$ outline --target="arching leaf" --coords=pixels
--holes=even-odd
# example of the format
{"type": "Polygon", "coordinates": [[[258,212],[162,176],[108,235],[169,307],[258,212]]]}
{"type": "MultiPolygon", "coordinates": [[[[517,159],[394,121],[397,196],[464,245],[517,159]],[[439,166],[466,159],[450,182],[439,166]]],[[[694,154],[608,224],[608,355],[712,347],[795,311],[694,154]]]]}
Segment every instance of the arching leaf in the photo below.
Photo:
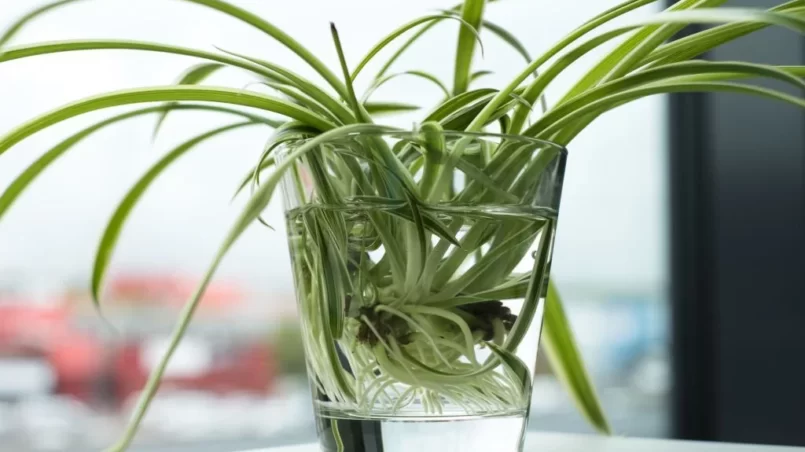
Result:
{"type": "Polygon", "coordinates": [[[111,107],[148,102],[181,101],[202,101],[252,107],[277,113],[306,123],[321,130],[333,129],[334,125],[308,110],[283,100],[260,94],[248,93],[238,90],[219,88],[183,86],[167,86],[119,91],[89,98],[62,107],[40,116],[18,127],[0,138],[0,156],[16,143],[37,132],[62,121],[85,113],[111,107]]]}
{"type": "Polygon", "coordinates": [[[31,11],[13,23],[0,37],[0,55],[2,52],[3,46],[8,42],[29,23],[45,13],[81,0],[59,0],[42,6],[31,11]]]}
{"type": "MultiPolygon", "coordinates": [[[[180,77],[176,84],[179,85],[193,85],[201,83],[215,72],[225,67],[223,64],[217,63],[201,63],[190,68],[180,77]]],[[[154,128],[153,135],[154,139],[156,137],[160,129],[170,110],[165,110],[159,115],[154,128]]]]}
{"type": "Polygon", "coordinates": [[[217,106],[184,104],[150,107],[121,114],[99,122],[80,131],[61,142],[46,152],[39,158],[25,169],[6,189],[0,196],[0,219],[26,189],[53,163],[76,145],[94,133],[112,125],[137,117],[166,111],[185,110],[207,111],[231,114],[247,118],[256,123],[262,123],[272,127],[278,127],[280,122],[232,109],[217,106]]]}
{"type": "Polygon", "coordinates": [[[450,93],[447,87],[434,75],[424,71],[414,70],[411,70],[389,75],[376,80],[366,92],[363,97],[364,102],[380,87],[389,81],[401,76],[414,76],[428,81],[435,85],[444,93],[445,97],[450,97],[450,93]]]}
{"type": "MultiPolygon", "coordinates": [[[[467,34],[471,37],[469,38],[475,45],[475,40],[481,41],[475,27],[464,19],[446,14],[441,14],[422,17],[414,20],[394,30],[375,45],[370,50],[355,68],[350,77],[354,81],[366,65],[384,48],[403,34],[408,31],[422,24],[434,23],[446,19],[458,20],[461,24],[461,30],[468,29],[467,34]]],[[[384,69],[378,76],[378,78],[382,76],[385,71],[384,69]]]]}
{"type": "Polygon", "coordinates": [[[127,218],[142,196],[157,178],[161,174],[180,157],[187,153],[203,142],[223,133],[256,124],[252,121],[247,121],[221,127],[202,134],[186,142],[171,150],[145,173],[128,192],[115,210],[102,235],[95,257],[92,274],[91,293],[96,308],[100,309],[100,291],[111,259],[127,218]]]}

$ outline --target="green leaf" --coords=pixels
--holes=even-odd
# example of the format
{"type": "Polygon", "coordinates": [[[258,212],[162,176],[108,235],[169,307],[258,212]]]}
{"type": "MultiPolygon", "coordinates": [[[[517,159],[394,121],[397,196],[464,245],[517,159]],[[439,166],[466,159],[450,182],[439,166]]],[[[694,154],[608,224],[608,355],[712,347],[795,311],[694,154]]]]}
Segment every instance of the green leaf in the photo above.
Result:
{"type": "Polygon", "coordinates": [[[365,122],[371,122],[370,118],[363,117],[362,113],[363,111],[356,95],[347,65],[346,59],[337,29],[334,23],[330,22],[330,26],[332,38],[335,46],[343,76],[344,76],[347,92],[346,99],[350,105],[356,117],[365,122]]]}
{"type": "Polygon", "coordinates": [[[538,254],[535,259],[535,265],[532,271],[523,305],[517,319],[510,332],[506,340],[505,345],[506,349],[512,351],[517,349],[531,326],[536,315],[537,310],[541,301],[540,298],[545,294],[545,284],[550,272],[549,267],[549,256],[554,232],[549,224],[548,228],[543,226],[537,244],[537,250],[538,254]]]}
{"type": "MultiPolygon", "coordinates": [[[[390,68],[399,58],[406,51],[424,35],[428,31],[443,21],[443,19],[438,19],[425,24],[401,45],[382,67],[378,72],[374,79],[382,78],[387,73],[390,68]]],[[[463,3],[459,3],[452,8],[451,11],[460,11],[463,3]]],[[[498,0],[490,0],[491,3],[498,0]]]]}
{"type": "Polygon", "coordinates": [[[406,269],[406,291],[402,298],[408,298],[416,289],[416,284],[419,279],[424,268],[424,263],[427,257],[428,241],[425,230],[420,204],[413,193],[406,192],[406,198],[410,213],[413,220],[413,227],[409,226],[406,231],[405,237],[406,247],[408,258],[406,269]]]}
{"type": "MultiPolygon", "coordinates": [[[[628,0],[596,16],[577,29],[572,32],[531,63],[504,91],[508,91],[523,82],[531,73],[535,73],[540,67],[569,46],[594,30],[630,12],[657,1],[658,0],[628,0]]],[[[526,109],[518,108],[512,120],[508,130],[512,133],[518,133],[527,118],[526,109]]],[[[534,88],[535,80],[525,91],[524,98],[533,103],[538,97],[542,97],[542,91],[534,88]]],[[[506,97],[502,95],[495,102],[502,102],[506,97]]],[[[489,111],[485,112],[486,115],[491,112],[491,106],[489,111]]]]}
{"type": "Polygon", "coordinates": [[[341,118],[338,117],[320,103],[302,92],[300,89],[294,86],[270,81],[266,81],[264,82],[258,82],[279,92],[284,95],[290,100],[308,109],[336,122],[340,122],[341,118]]]}
{"type": "Polygon", "coordinates": [[[436,20],[427,23],[404,42],[384,64],[375,76],[375,80],[382,78],[389,70],[393,63],[397,61],[402,54],[407,50],[428,31],[442,21],[440,20],[436,20]]]}
{"type": "MultiPolygon", "coordinates": [[[[326,323],[332,336],[331,342],[340,339],[343,333],[345,312],[345,293],[343,281],[349,281],[344,259],[341,258],[341,253],[337,248],[337,241],[331,237],[334,217],[324,212],[308,212],[307,228],[317,243],[318,252],[322,257],[322,262],[327,270],[321,272],[322,292],[321,296],[324,300],[326,323]]],[[[311,155],[311,161],[315,161],[315,155],[311,155]]]]}
{"type": "Polygon", "coordinates": [[[480,70],[472,73],[470,77],[470,83],[474,82],[484,77],[489,75],[494,74],[494,72],[490,70],[480,70]]]}
{"type": "MultiPolygon", "coordinates": [[[[356,208],[364,208],[367,204],[382,207],[379,211],[384,214],[393,215],[411,223],[417,222],[410,207],[405,201],[394,199],[369,196],[354,197],[354,203],[348,202],[345,205],[356,208]]],[[[459,246],[459,242],[452,232],[447,229],[436,216],[426,205],[419,205],[422,224],[426,230],[456,246],[459,246]]]]}
{"type": "MultiPolygon", "coordinates": [[[[437,122],[427,122],[421,125],[421,133],[425,150],[425,157],[426,161],[425,168],[420,185],[420,192],[424,194],[430,192],[436,182],[439,167],[444,159],[446,151],[445,148],[443,129],[437,122]]],[[[456,162],[456,167],[470,178],[470,180],[474,180],[499,196],[503,200],[510,202],[517,202],[517,198],[499,187],[493,180],[477,167],[467,160],[462,158],[456,162]]]]}
{"type": "MultiPolygon", "coordinates": [[[[569,34],[533,61],[493,99],[485,110],[481,112],[473,123],[467,129],[471,131],[478,131],[487,121],[489,116],[506,100],[507,96],[532,74],[536,72],[540,67],[567,47],[597,28],[627,13],[646,5],[653,3],[658,0],[629,0],[614,7],[600,14],[569,34]]],[[[515,133],[520,130],[518,123],[525,123],[524,117],[512,122],[510,129],[515,133]]],[[[526,89],[525,98],[532,102],[542,93],[537,93],[533,98],[528,95],[530,91],[526,89]]]]}
{"type": "MultiPolygon", "coordinates": [[[[475,27],[470,23],[461,18],[459,18],[446,14],[432,15],[419,18],[409,22],[394,30],[371,48],[367,54],[360,62],[352,73],[350,78],[353,82],[366,65],[385,47],[406,32],[420,25],[425,24],[429,25],[445,19],[457,20],[461,23],[463,31],[467,27],[470,38],[475,43],[474,39],[480,40],[475,27]]],[[[400,55],[395,55],[394,57],[381,72],[376,78],[382,77],[390,63],[400,55]]],[[[405,47],[414,41],[412,40],[407,43],[405,47]]],[[[414,35],[417,38],[422,35],[414,35]]],[[[428,29],[422,29],[423,32],[428,29]]]]}
{"type": "Polygon", "coordinates": [[[482,98],[486,97],[497,92],[497,90],[489,88],[484,88],[466,92],[446,100],[432,111],[423,121],[423,123],[430,122],[440,122],[458,110],[477,101],[482,98]]]}
{"type": "MultiPolygon", "coordinates": [[[[688,82],[725,81],[752,78],[758,78],[759,76],[750,72],[723,72],[719,73],[711,73],[695,74],[683,77],[674,78],[673,81],[688,82]]],[[[789,75],[797,77],[799,79],[805,78],[805,66],[768,66],[766,67],[775,69],[789,75]]]]}
{"type": "MultiPolygon", "coordinates": [[[[341,95],[346,95],[345,87],[335,75],[312,53],[297,41],[275,26],[249,11],[221,0],[182,0],[186,2],[205,6],[237,19],[261,31],[279,42],[306,62],[317,72],[341,95]]],[[[9,39],[23,26],[45,12],[78,0],[63,0],[49,4],[31,12],[11,27],[0,39],[0,46],[9,39]]]]}
{"type": "Polygon", "coordinates": [[[363,100],[365,101],[380,87],[389,81],[400,76],[415,76],[431,82],[439,88],[444,93],[445,97],[450,97],[449,89],[435,76],[424,71],[412,70],[408,71],[392,74],[376,80],[363,96],[363,100]]]}
{"type": "Polygon", "coordinates": [[[16,47],[0,54],[0,62],[54,53],[88,50],[112,49],[149,51],[196,57],[243,69],[263,77],[267,80],[288,84],[298,89],[303,90],[328,107],[328,116],[334,117],[343,123],[354,122],[349,110],[322,90],[303,78],[279,66],[260,60],[232,53],[235,58],[225,55],[186,48],[157,43],[134,41],[106,40],[101,41],[91,40],[87,41],[65,41],[16,47]]]}
{"type": "MultiPolygon", "coordinates": [[[[383,259],[358,263],[385,298],[390,293],[403,313],[412,305],[432,311],[411,316],[441,316],[460,327],[467,323],[454,313],[461,304],[512,297],[525,298],[518,320],[505,339],[497,328],[491,357],[482,367],[461,363],[459,374],[447,374],[415,352],[405,355],[392,339],[386,362],[405,379],[409,367],[426,383],[459,383],[503,363],[506,375],[530,384],[529,372],[513,353],[534,321],[547,289],[549,300],[559,300],[554,288],[546,289],[547,251],[554,230],[525,237],[508,224],[489,228],[489,218],[473,217],[460,207],[452,210],[424,203],[418,194],[434,192],[431,200],[471,204],[512,201],[532,188],[543,169],[534,145],[503,139],[499,146],[473,146],[466,140],[444,140],[443,129],[480,132],[499,119],[503,131],[567,143],[600,114],[642,97],[666,92],[723,91],[760,95],[805,107],[805,100],[774,90],[724,81],[765,77],[803,88],[804,66],[779,67],[738,63],[678,62],[769,25],[777,25],[805,32],[805,1],[792,1],[768,11],[708,7],[722,4],[725,0],[680,0],[670,11],[587,38],[594,30],[656,0],[627,0],[587,22],[532,61],[524,45],[505,29],[483,19],[485,0],[468,0],[447,13],[418,19],[393,30],[374,46],[350,75],[336,31],[334,35],[343,81],[302,45],[270,23],[248,11],[221,0],[182,0],[224,13],[258,29],[294,52],[333,87],[322,87],[281,66],[246,55],[223,54],[154,43],[130,41],[72,41],[19,46],[0,53],[0,62],[52,53],[100,49],[146,50],[205,59],[180,80],[180,86],[147,88],[107,94],[74,103],[30,121],[0,139],[0,153],[38,131],[69,118],[103,108],[146,102],[168,102],[164,106],[125,113],[83,129],[44,154],[0,196],[0,217],[31,182],[66,151],[98,129],[148,110],[153,113],[188,107],[183,101],[213,102],[270,111],[290,118],[274,135],[241,189],[253,182],[253,197],[229,232],[199,286],[183,310],[166,355],[152,373],[122,441],[112,450],[122,450],[129,444],[206,287],[225,254],[249,224],[262,220],[260,216],[284,173],[303,156],[317,184],[317,201],[350,208],[373,202],[384,203],[381,208],[368,209],[364,241],[386,250],[383,259]],[[371,122],[372,114],[407,112],[416,107],[407,104],[359,102],[351,82],[386,46],[403,43],[383,67],[363,101],[379,86],[398,75],[384,76],[396,59],[431,28],[449,18],[460,22],[452,91],[429,115],[417,134],[356,122],[371,122]],[[468,84],[486,72],[471,72],[479,28],[503,40],[530,63],[502,90],[467,91],[468,84]],[[531,109],[551,82],[585,54],[625,34],[628,38],[587,74],[556,107],[522,133],[531,109]],[[247,91],[195,86],[213,71],[228,65],[257,75],[289,101],[247,91]],[[516,257],[526,254],[539,235],[537,266],[530,275],[511,275],[516,257]],[[662,44],[689,23],[726,24],[667,45],[662,44]],[[287,140],[299,140],[278,164],[271,151],[287,140]],[[464,173],[465,188],[456,195],[453,168],[464,173]],[[328,141],[349,136],[349,144],[343,153],[328,141]],[[475,252],[475,265],[456,276],[457,268],[475,252]],[[402,139],[392,150],[381,133],[391,132],[402,139]],[[472,225],[466,234],[460,234],[464,216],[472,225]],[[434,190],[425,190],[428,170],[434,190]]],[[[334,341],[345,329],[344,309],[352,280],[347,267],[355,262],[344,219],[332,211],[317,214],[318,245],[310,245],[318,255],[310,270],[317,274],[330,270],[311,292],[329,302],[314,313],[325,345],[322,369],[333,375],[328,385],[341,400],[357,401],[351,378],[339,363],[334,341]]],[[[563,312],[549,301],[546,316],[546,347],[554,348],[554,365],[586,415],[602,432],[609,429],[576,348],[563,312]]],[[[97,296],[117,239],[132,208],[152,180],[188,149],[172,150],[151,169],[123,201],[104,236],[93,276],[93,293],[97,296]]],[[[78,0],[55,1],[17,20],[0,39],[1,50],[24,25],[48,11],[78,0]]],[[[211,110],[233,112],[253,121],[278,125],[275,121],[224,107],[205,107],[211,110]]],[[[447,91],[439,79],[422,70],[402,73],[420,77],[447,91]]],[[[468,351],[479,344],[470,331],[462,331],[468,351]]],[[[438,329],[439,320],[425,329],[438,329]]]]}
{"type": "Polygon", "coordinates": [[[420,106],[405,103],[395,102],[373,101],[363,103],[364,108],[369,114],[376,115],[394,114],[415,111],[420,109],[420,106]]]}
{"type": "Polygon", "coordinates": [[[252,121],[247,121],[221,127],[202,134],[182,144],[170,151],[146,172],[127,193],[114,212],[103,233],[95,257],[92,274],[91,293],[96,308],[100,309],[100,291],[116,246],[127,219],[132,210],[146,191],[156,179],[160,175],[175,161],[201,143],[211,138],[226,132],[256,124],[252,121]]]}
{"type": "MultiPolygon", "coordinates": [[[[466,130],[471,124],[493,99],[495,97],[490,95],[471,105],[462,108],[456,111],[444,119],[440,121],[443,127],[447,130],[466,130]]],[[[510,101],[505,103],[498,107],[486,121],[485,126],[496,121],[507,113],[507,112],[517,101],[516,97],[510,96],[510,101]]]]}
{"type": "Polygon", "coordinates": [[[801,18],[796,14],[780,11],[763,11],[747,8],[703,8],[691,10],[663,12],[632,23],[637,26],[665,24],[707,24],[738,23],[745,22],[775,25],[800,33],[805,32],[805,19],[801,18]]]}
{"type": "MultiPolygon", "coordinates": [[[[646,86],[625,91],[605,97],[597,101],[592,102],[576,110],[572,117],[565,116],[554,122],[539,134],[540,137],[551,136],[567,127],[574,121],[583,120],[589,114],[599,115],[604,112],[641,98],[657,94],[680,92],[729,92],[756,95],[782,101],[805,108],[805,100],[774,90],[748,85],[722,82],[669,82],[646,86]]],[[[539,124],[535,124],[527,130],[522,133],[526,135],[535,132],[539,124]]]]}
{"type": "Polygon", "coordinates": [[[185,73],[181,76],[176,84],[183,85],[192,85],[201,83],[215,72],[224,67],[224,65],[212,63],[204,63],[194,66],[185,71],[185,73]]]}
{"type": "Polygon", "coordinates": [[[481,25],[506,43],[525,59],[526,62],[530,62],[532,58],[525,46],[521,43],[519,39],[503,27],[491,22],[487,20],[483,20],[481,25]]]}
{"type": "MultiPolygon", "coordinates": [[[[482,302],[490,300],[499,300],[520,299],[526,296],[530,281],[527,274],[522,277],[509,281],[490,289],[466,295],[460,295],[448,301],[444,301],[438,302],[438,305],[444,308],[450,308],[477,302],[482,302]]],[[[429,298],[426,303],[430,302],[429,298]]]]}
{"type": "Polygon", "coordinates": [[[38,17],[50,11],[71,3],[74,3],[81,0],[60,0],[42,6],[31,11],[13,23],[0,38],[0,54],[2,54],[2,47],[8,42],[26,25],[38,17]]]}
{"type": "MultiPolygon", "coordinates": [[[[661,13],[619,28],[606,32],[594,37],[579,45],[561,57],[547,70],[529,84],[522,96],[531,103],[542,93],[546,86],[568,66],[593,49],[623,34],[645,25],[670,24],[693,24],[700,23],[704,24],[730,22],[754,22],[774,24],[791,28],[800,28],[805,30],[805,21],[783,13],[758,11],[742,9],[719,8],[717,9],[700,9],[688,11],[674,11],[661,13]]],[[[491,115],[490,106],[505,102],[503,94],[514,87],[510,84],[507,88],[501,91],[497,95],[477,118],[472,126],[478,128],[478,122],[486,116],[491,115]]],[[[512,133],[518,133],[524,123],[527,116],[524,108],[518,108],[512,120],[512,133]]],[[[538,58],[528,69],[535,68],[545,62],[538,58]]],[[[521,82],[529,75],[524,71],[515,81],[521,82]]]]}
{"type": "Polygon", "coordinates": [[[355,123],[355,118],[350,111],[339,101],[311,82],[296,74],[282,67],[264,60],[232,52],[218,48],[222,51],[268,69],[275,73],[279,74],[290,84],[305,93],[328,109],[332,115],[340,119],[343,124],[355,123]]]}
{"type": "Polygon", "coordinates": [[[233,199],[237,197],[243,190],[253,182],[256,181],[257,176],[266,170],[274,166],[276,162],[274,156],[266,156],[260,159],[260,163],[254,168],[249,171],[242,179],[236,191],[233,196],[233,199]]]}
{"type": "Polygon", "coordinates": [[[805,83],[798,77],[772,66],[737,62],[717,62],[696,61],[666,65],[639,72],[627,77],[623,77],[590,90],[560,105],[544,116],[525,132],[536,135],[563,117],[571,115],[578,119],[577,111],[589,104],[611,95],[641,86],[659,82],[671,82],[675,79],[692,77],[696,79],[708,75],[715,77],[733,78],[730,74],[746,77],[761,77],[779,80],[792,85],[801,90],[805,90],[805,83]]]}
{"type": "Polygon", "coordinates": [[[140,116],[167,111],[186,110],[208,111],[225,113],[244,117],[254,122],[259,122],[275,128],[280,123],[259,116],[224,107],[188,104],[182,105],[174,105],[150,107],[121,114],[99,122],[76,133],[49,150],[28,167],[16,178],[0,196],[0,219],[19,197],[36,179],[43,172],[60,157],[89,136],[100,130],[117,123],[140,116]]]}
{"type": "Polygon", "coordinates": [[[275,71],[276,67],[268,67],[245,60],[230,57],[226,55],[189,48],[152,42],[125,40],[68,40],[17,46],[10,48],[0,54],[0,62],[5,62],[42,55],[67,52],[91,50],[136,50],[147,51],[194,57],[216,62],[243,69],[270,79],[286,79],[275,71]]]}
{"type": "Polygon", "coordinates": [[[560,296],[553,283],[549,283],[546,301],[544,325],[541,338],[543,346],[554,373],[569,393],[580,411],[600,433],[611,434],[611,429],[607,420],[576,343],[568,320],[564,312],[560,296]]]}
{"type": "Polygon", "coordinates": [[[342,97],[346,97],[346,88],[339,78],[320,60],[311,52],[290,36],[277,27],[258,16],[244,9],[220,0],[183,0],[188,2],[206,6],[238,19],[254,27],[270,36],[290,50],[298,56],[323,77],[342,97]]]}
{"type": "Polygon", "coordinates": [[[515,93],[511,93],[510,96],[512,98],[523,107],[530,111],[533,109],[533,104],[521,96],[515,93]]]}
{"type": "Polygon", "coordinates": [[[469,179],[474,180],[498,196],[501,202],[517,203],[518,199],[516,196],[502,189],[495,181],[485,174],[477,167],[465,159],[464,158],[458,160],[456,165],[457,169],[464,173],[469,179]]]}
{"type": "Polygon", "coordinates": [[[277,113],[306,123],[321,130],[333,129],[334,125],[308,110],[291,103],[265,95],[230,89],[189,86],[167,86],[119,91],[88,98],[62,107],[40,116],[18,127],[0,138],[0,155],[25,138],[52,125],[84,113],[106,108],[138,103],[174,101],[202,101],[252,107],[277,113]]]}
{"type": "MultiPolygon", "coordinates": [[[[199,302],[223,259],[230,249],[250,224],[252,224],[269,203],[277,185],[285,173],[298,159],[327,141],[358,133],[369,133],[398,132],[400,130],[377,125],[357,124],[345,126],[330,130],[314,138],[297,148],[280,163],[268,179],[254,194],[230,229],[198,286],[193,294],[184,306],[170,339],[169,345],[167,350],[151,373],[139,399],[133,415],[120,441],[113,446],[109,451],[122,452],[130,445],[149,406],[158,389],[162,377],[174,353],[182,339],[192,319],[199,302]]],[[[343,390],[348,394],[352,394],[351,388],[342,380],[343,390]]]]}
{"type": "Polygon", "coordinates": [[[516,355],[497,345],[492,342],[485,342],[492,352],[503,364],[508,370],[514,378],[521,382],[520,395],[526,398],[530,397],[532,382],[532,375],[527,367],[516,355]]]}
{"type": "MultiPolygon", "coordinates": [[[[446,228],[436,216],[428,212],[420,212],[421,218],[424,228],[428,231],[452,244],[457,246],[459,242],[453,233],[446,228]]],[[[412,214],[412,209],[410,208],[401,207],[401,208],[388,210],[389,214],[395,215],[408,221],[413,223],[417,221],[412,214]]]]}
{"type": "MultiPolygon", "coordinates": [[[[272,154],[279,146],[313,136],[317,135],[318,131],[295,121],[284,124],[276,130],[274,135],[267,145],[257,164],[243,180],[238,189],[233,196],[233,200],[251,181],[255,189],[259,185],[260,179],[260,174],[266,169],[274,165],[277,161],[272,154]]],[[[262,223],[272,229],[267,223],[261,220],[262,223]]]]}
{"type": "Polygon", "coordinates": [[[420,132],[425,162],[419,185],[420,192],[423,196],[427,196],[433,189],[438,177],[440,168],[444,160],[446,152],[446,142],[441,125],[437,122],[425,122],[420,127],[420,132]]]}
{"type": "MultiPolygon", "coordinates": [[[[201,83],[215,72],[225,67],[223,64],[217,63],[201,63],[190,68],[180,77],[176,84],[179,85],[193,85],[201,83]]],[[[158,117],[153,133],[155,139],[162,124],[166,118],[170,110],[165,110],[158,117]]]]}
{"type": "MultiPolygon", "coordinates": [[[[560,103],[577,95],[598,84],[627,73],[652,51],[658,46],[684,28],[688,24],[680,23],[643,27],[612,51],[582,77],[567,93],[560,101],[560,103]]],[[[668,11],[682,11],[705,6],[717,6],[727,0],[681,0],[673,5],[668,11]]]]}
{"type": "MultiPolygon", "coordinates": [[[[505,28],[485,19],[481,21],[481,27],[488,30],[499,38],[524,58],[527,63],[531,62],[532,58],[526,47],[522,43],[519,39],[505,28]]],[[[442,10],[446,14],[457,15],[461,12],[455,9],[453,10],[442,10]]]]}
{"type": "MultiPolygon", "coordinates": [[[[459,31],[455,62],[454,75],[453,94],[456,95],[466,92],[469,85],[469,80],[476,42],[476,37],[471,33],[469,28],[462,27],[459,31]]],[[[465,0],[462,8],[461,17],[472,29],[477,31],[480,27],[482,21],[485,4],[485,0],[465,0]]]]}
{"type": "MultiPolygon", "coordinates": [[[[456,296],[474,281],[478,277],[493,266],[498,264],[500,260],[507,257],[511,248],[524,244],[533,239],[537,231],[535,228],[527,227],[518,230],[498,246],[491,249],[485,254],[483,258],[460,276],[450,281],[441,288],[438,293],[430,297],[434,301],[448,301],[456,296]]],[[[525,306],[519,318],[523,320],[523,324],[527,326],[530,322],[530,318],[527,314],[527,309],[525,306]]],[[[519,339],[515,339],[509,350],[515,349],[519,343],[519,339]]],[[[516,337],[515,332],[513,328],[511,337],[516,337]]],[[[542,234],[543,237],[551,234],[542,234]]]]}
{"type": "MultiPolygon", "coordinates": [[[[771,24],[755,23],[734,23],[711,28],[676,40],[658,47],[641,62],[641,64],[652,64],[652,66],[687,60],[698,56],[723,44],[769,26],[771,24]]],[[[793,12],[797,6],[803,7],[803,0],[792,0],[769,10],[772,11],[793,12]]]]}
{"type": "MultiPolygon", "coordinates": [[[[493,33],[510,46],[525,59],[526,63],[530,63],[532,61],[532,57],[524,45],[516,37],[503,27],[500,26],[486,20],[484,20],[482,24],[483,27],[493,33]]],[[[540,98],[540,105],[543,112],[548,110],[547,100],[543,94],[540,98]]],[[[477,78],[477,73],[473,73],[470,78],[470,84],[477,78]]],[[[534,76],[538,76],[538,71],[534,70],[534,76]]],[[[482,73],[484,71],[478,71],[482,73]]]]}

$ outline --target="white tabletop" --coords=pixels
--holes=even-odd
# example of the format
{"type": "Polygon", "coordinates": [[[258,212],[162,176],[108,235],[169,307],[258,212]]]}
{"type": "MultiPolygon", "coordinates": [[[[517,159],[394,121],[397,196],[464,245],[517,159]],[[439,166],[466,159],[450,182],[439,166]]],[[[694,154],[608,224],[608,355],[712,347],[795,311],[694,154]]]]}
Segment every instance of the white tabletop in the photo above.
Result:
{"type": "MultiPolygon", "coordinates": [[[[607,437],[588,435],[577,435],[546,433],[533,433],[528,435],[525,451],[576,452],[692,452],[805,452],[805,448],[772,446],[748,445],[678,441],[639,439],[616,437],[607,437]]],[[[248,452],[321,452],[316,444],[267,449],[248,452]]]]}

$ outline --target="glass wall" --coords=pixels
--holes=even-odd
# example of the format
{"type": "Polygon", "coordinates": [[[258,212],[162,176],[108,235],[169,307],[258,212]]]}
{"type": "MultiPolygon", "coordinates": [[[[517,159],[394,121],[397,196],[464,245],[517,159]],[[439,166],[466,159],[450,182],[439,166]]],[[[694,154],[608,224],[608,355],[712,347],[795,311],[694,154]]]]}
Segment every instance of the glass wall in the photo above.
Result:
{"type": "MultiPolygon", "coordinates": [[[[0,221],[0,445],[13,451],[95,451],[119,435],[145,378],[165,346],[177,314],[244,201],[229,202],[238,182],[259,155],[270,131],[253,128],[215,138],[178,162],[144,197],[124,230],[103,295],[103,319],[93,310],[88,289],[97,239],[122,195],[164,151],[223,120],[209,114],[182,112],[171,115],[155,140],[151,140],[155,117],[133,119],[89,137],[44,174],[0,221]]],[[[582,349],[617,433],[639,436],[665,436],[668,387],[665,213],[666,209],[664,104],[660,98],[630,104],[598,120],[572,144],[553,268],[582,349]]],[[[281,207],[275,201],[264,215],[276,232],[255,224],[232,250],[206,296],[187,340],[179,350],[141,431],[138,450],[156,452],[176,443],[195,451],[233,450],[307,441],[315,434],[294,317],[295,309],[281,207]]],[[[247,53],[290,67],[311,78],[316,76],[289,52],[256,31],[197,6],[157,0],[140,2],[81,2],[50,14],[24,30],[12,45],[49,40],[108,37],[160,41],[208,50],[222,49],[247,53]]],[[[172,83],[195,60],[135,52],[94,51],[16,61],[0,65],[0,129],[6,130],[33,116],[83,96],[125,88],[172,83]]],[[[327,21],[337,23],[351,64],[355,65],[371,43],[402,22],[452,4],[425,0],[382,2],[366,0],[270,2],[242,0],[236,3],[256,11],[300,40],[331,66],[337,64],[327,21]]],[[[594,14],[616,3],[612,0],[561,2],[510,0],[489,5],[489,19],[510,28],[536,54],[594,14]]],[[[538,430],[590,431],[542,361],[533,399],[531,428],[538,430]]],[[[25,166],[62,139],[104,116],[90,113],[33,136],[1,157],[0,189],[6,188],[25,166]]],[[[398,69],[426,69],[449,81],[456,24],[444,23],[428,34],[431,41],[413,47],[398,63],[398,69]]],[[[496,71],[477,86],[500,86],[524,65],[520,57],[493,37],[484,35],[485,55],[477,67],[496,71]]],[[[377,99],[402,100],[429,108],[440,98],[437,89],[416,79],[399,78],[377,91],[377,99]]],[[[558,99],[580,73],[596,61],[598,53],[579,62],[548,91],[548,102],[558,99]]],[[[235,70],[216,73],[207,83],[270,92],[235,70]]],[[[4,27],[41,1],[5,2],[0,8],[0,27],[4,27]]],[[[388,118],[390,124],[408,127],[419,115],[388,118]]],[[[368,86],[369,76],[357,85],[362,90],[368,86]]]]}

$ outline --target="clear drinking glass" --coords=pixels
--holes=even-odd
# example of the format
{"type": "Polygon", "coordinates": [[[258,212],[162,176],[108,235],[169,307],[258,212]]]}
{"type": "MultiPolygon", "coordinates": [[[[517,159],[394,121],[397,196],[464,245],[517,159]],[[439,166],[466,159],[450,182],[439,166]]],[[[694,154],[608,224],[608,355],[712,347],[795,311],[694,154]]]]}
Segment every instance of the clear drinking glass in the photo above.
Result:
{"type": "MultiPolygon", "coordinates": [[[[321,449],[328,452],[482,452],[520,452],[527,419],[567,151],[555,144],[517,136],[447,132],[416,133],[358,134],[316,146],[297,160],[282,181],[298,308],[321,449]]],[[[289,143],[277,151],[277,159],[282,162],[306,141],[289,143]]]]}

